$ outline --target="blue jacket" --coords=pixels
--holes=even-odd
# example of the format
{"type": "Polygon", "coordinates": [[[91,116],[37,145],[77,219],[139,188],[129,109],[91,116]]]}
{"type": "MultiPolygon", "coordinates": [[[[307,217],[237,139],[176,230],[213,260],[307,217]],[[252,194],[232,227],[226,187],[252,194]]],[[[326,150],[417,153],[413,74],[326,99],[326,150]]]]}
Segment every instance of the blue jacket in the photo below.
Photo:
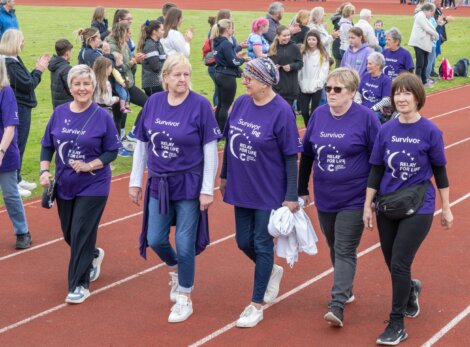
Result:
{"type": "Polygon", "coordinates": [[[239,67],[243,64],[245,60],[236,56],[235,49],[234,45],[224,36],[219,36],[213,40],[213,48],[214,56],[216,60],[216,71],[223,74],[239,77],[240,76],[239,67]]]}
{"type": "Polygon", "coordinates": [[[0,6],[0,38],[2,37],[4,32],[8,29],[15,28],[13,29],[18,29],[19,27],[18,21],[15,12],[14,8],[9,12],[7,12],[3,6],[0,6]]]}

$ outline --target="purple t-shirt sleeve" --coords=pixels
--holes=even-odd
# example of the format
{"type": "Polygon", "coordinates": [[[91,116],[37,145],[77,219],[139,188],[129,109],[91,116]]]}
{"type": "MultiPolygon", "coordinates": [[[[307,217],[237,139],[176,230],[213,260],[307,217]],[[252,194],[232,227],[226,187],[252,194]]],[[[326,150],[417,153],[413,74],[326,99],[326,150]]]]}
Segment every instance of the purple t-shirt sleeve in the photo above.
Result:
{"type": "Polygon", "coordinates": [[[310,140],[314,126],[315,120],[316,111],[315,111],[308,123],[307,129],[304,135],[304,137],[302,143],[302,153],[312,157],[315,157],[315,153],[313,149],[312,144],[310,140]]]}
{"type": "Polygon", "coordinates": [[[367,138],[368,143],[368,147],[369,153],[373,152],[374,145],[378,136],[378,134],[380,130],[380,123],[375,115],[376,114],[371,113],[370,118],[369,118],[371,123],[369,127],[368,128],[368,140],[367,138]]]}
{"type": "Polygon", "coordinates": [[[213,141],[221,138],[222,136],[210,104],[208,100],[202,99],[200,106],[200,133],[203,146],[204,145],[213,141]]]}
{"type": "Polygon", "coordinates": [[[147,132],[145,128],[144,121],[148,117],[147,113],[149,112],[149,106],[150,102],[146,102],[143,109],[142,110],[141,116],[136,124],[136,126],[134,130],[134,133],[137,139],[143,142],[148,142],[149,138],[147,132]]]}
{"type": "Polygon", "coordinates": [[[411,55],[407,50],[406,54],[405,63],[406,70],[409,71],[410,69],[414,69],[414,63],[411,55]]]}
{"type": "Polygon", "coordinates": [[[123,146],[122,145],[117,132],[113,119],[112,119],[110,115],[109,117],[105,117],[106,121],[106,130],[105,135],[103,138],[102,147],[103,145],[103,150],[104,152],[108,152],[113,151],[118,149],[123,146]]]}
{"type": "Polygon", "coordinates": [[[442,133],[439,129],[436,128],[432,130],[431,135],[430,141],[431,145],[429,149],[429,156],[431,165],[436,166],[443,166],[447,163],[445,155],[444,144],[442,133]]]}
{"type": "Polygon", "coordinates": [[[369,161],[370,164],[375,165],[382,165],[384,164],[383,157],[383,146],[382,133],[383,132],[379,131],[374,142],[371,154],[369,161]]]}
{"type": "Polygon", "coordinates": [[[51,148],[55,148],[54,143],[51,132],[54,126],[55,114],[55,112],[53,112],[46,127],[45,132],[41,141],[41,145],[44,147],[51,148]]]}
{"type": "Polygon", "coordinates": [[[13,90],[9,87],[5,87],[2,91],[3,95],[2,100],[0,107],[1,107],[2,122],[4,128],[10,126],[15,125],[19,125],[18,111],[16,99],[13,90]]]}
{"type": "Polygon", "coordinates": [[[382,77],[384,80],[382,94],[382,98],[387,96],[390,97],[391,95],[391,90],[392,82],[390,78],[387,75],[383,74],[382,73],[382,77]]]}
{"type": "Polygon", "coordinates": [[[285,156],[297,154],[302,149],[301,145],[301,141],[299,137],[294,114],[292,113],[292,109],[289,107],[285,109],[274,129],[278,140],[279,147],[281,151],[285,156]]]}

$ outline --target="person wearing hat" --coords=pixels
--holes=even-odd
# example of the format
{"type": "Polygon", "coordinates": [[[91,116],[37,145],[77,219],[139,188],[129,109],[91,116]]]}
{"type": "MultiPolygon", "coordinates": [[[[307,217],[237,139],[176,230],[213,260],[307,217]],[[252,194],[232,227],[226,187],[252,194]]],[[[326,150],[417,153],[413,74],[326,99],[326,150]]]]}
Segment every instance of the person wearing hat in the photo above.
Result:
{"type": "Polygon", "coordinates": [[[242,76],[242,82],[246,88],[246,93],[235,101],[224,132],[226,142],[222,167],[220,189],[225,202],[234,205],[237,246],[255,263],[254,286],[251,301],[235,324],[239,327],[255,327],[263,318],[263,302],[270,303],[277,297],[283,272],[282,267],[274,264],[274,245],[272,236],[267,232],[271,211],[285,205],[294,213],[299,209],[298,198],[296,190],[297,174],[297,154],[300,149],[300,141],[293,111],[289,104],[279,95],[273,91],[273,86],[279,82],[279,72],[272,60],[264,56],[248,62],[242,76]]]}
{"type": "Polygon", "coordinates": [[[4,32],[8,29],[19,29],[19,26],[14,7],[15,0],[0,0],[1,7],[0,8],[0,38],[2,37],[4,32]]]}

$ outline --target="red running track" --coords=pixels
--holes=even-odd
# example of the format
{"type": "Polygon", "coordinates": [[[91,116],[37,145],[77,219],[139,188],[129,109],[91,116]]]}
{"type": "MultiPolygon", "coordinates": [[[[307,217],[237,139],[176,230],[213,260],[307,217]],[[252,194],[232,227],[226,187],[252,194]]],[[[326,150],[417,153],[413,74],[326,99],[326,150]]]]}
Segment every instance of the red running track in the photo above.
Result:
{"type": "MultiPolygon", "coordinates": [[[[319,254],[313,257],[303,256],[293,269],[289,269],[281,258],[276,261],[286,269],[281,288],[279,302],[265,311],[265,319],[255,329],[241,330],[231,326],[251,298],[253,266],[237,248],[233,237],[234,225],[232,208],[222,202],[219,193],[211,210],[211,237],[213,244],[197,260],[195,291],[193,297],[195,313],[187,322],[173,326],[166,322],[170,307],[167,270],[151,251],[147,263],[138,256],[138,237],[141,219],[140,209],[130,203],[127,197],[128,176],[114,178],[110,197],[99,232],[98,245],[106,250],[102,276],[91,287],[93,295],[83,305],[69,306],[63,303],[66,293],[66,276],[68,249],[63,241],[51,242],[61,237],[56,211],[43,210],[34,202],[26,207],[36,249],[26,252],[14,252],[12,236],[0,238],[0,271],[2,278],[0,289],[0,346],[45,345],[49,346],[102,345],[176,346],[199,345],[204,338],[210,346],[283,346],[287,345],[350,346],[373,345],[378,334],[383,330],[391,299],[390,281],[378,244],[377,231],[365,232],[361,245],[355,289],[357,300],[346,308],[344,329],[330,328],[323,320],[332,280],[331,268],[326,244],[320,234],[319,254]]],[[[468,253],[470,218],[470,185],[468,153],[470,149],[470,107],[466,97],[470,91],[468,85],[449,92],[431,95],[423,112],[443,130],[449,164],[448,169],[451,182],[451,200],[459,202],[453,207],[455,226],[451,232],[443,232],[439,225],[439,214],[435,218],[433,228],[418,254],[413,271],[414,275],[422,280],[424,286],[421,298],[422,311],[418,318],[406,320],[410,346],[423,345],[463,311],[463,318],[440,339],[437,345],[450,346],[468,344],[469,319],[465,310],[469,305],[470,270],[468,266],[468,253]]],[[[318,223],[314,209],[310,207],[308,211],[318,231],[318,223]]],[[[6,213],[0,213],[0,225],[9,225],[6,213]]]]}

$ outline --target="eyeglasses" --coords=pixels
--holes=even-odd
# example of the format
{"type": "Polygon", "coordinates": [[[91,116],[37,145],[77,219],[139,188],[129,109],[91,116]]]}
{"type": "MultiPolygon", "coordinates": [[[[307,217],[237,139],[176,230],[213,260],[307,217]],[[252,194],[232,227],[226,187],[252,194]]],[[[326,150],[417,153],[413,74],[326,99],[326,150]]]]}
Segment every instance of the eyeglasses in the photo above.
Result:
{"type": "Polygon", "coordinates": [[[243,81],[247,84],[250,84],[252,80],[253,79],[246,74],[242,73],[242,76],[241,77],[243,81]]]}
{"type": "Polygon", "coordinates": [[[344,88],[345,90],[345,87],[333,86],[327,86],[325,87],[326,93],[331,93],[329,92],[334,91],[335,94],[337,94],[341,93],[344,88]]]}

